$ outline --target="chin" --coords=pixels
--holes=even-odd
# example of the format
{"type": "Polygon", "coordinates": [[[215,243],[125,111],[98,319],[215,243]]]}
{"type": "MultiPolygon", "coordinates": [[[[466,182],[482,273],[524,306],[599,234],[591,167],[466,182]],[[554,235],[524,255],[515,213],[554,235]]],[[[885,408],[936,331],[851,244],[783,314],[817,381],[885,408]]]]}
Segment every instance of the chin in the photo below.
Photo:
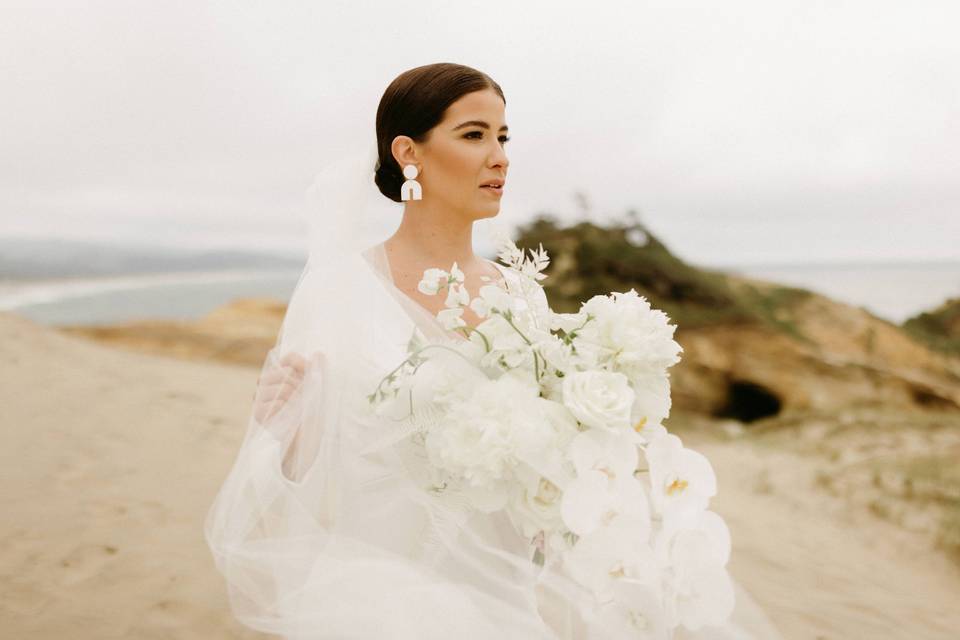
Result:
{"type": "Polygon", "coordinates": [[[497,209],[477,212],[475,219],[482,219],[493,218],[497,216],[500,211],[500,207],[495,208],[497,209]]]}

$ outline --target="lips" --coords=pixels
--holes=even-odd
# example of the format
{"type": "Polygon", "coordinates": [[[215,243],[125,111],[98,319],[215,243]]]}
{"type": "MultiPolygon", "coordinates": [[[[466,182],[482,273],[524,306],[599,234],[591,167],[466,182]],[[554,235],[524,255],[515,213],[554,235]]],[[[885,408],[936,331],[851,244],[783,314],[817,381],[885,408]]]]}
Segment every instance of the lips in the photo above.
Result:
{"type": "Polygon", "coordinates": [[[499,193],[501,194],[506,181],[497,179],[498,180],[489,180],[482,184],[480,188],[482,188],[492,192],[499,193]]]}

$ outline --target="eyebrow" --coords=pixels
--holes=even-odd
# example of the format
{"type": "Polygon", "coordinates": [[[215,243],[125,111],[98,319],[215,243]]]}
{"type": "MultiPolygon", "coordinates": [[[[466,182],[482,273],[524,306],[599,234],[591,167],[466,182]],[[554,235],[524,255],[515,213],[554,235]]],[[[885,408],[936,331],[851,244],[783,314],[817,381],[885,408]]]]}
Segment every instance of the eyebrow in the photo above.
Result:
{"type": "MultiPolygon", "coordinates": [[[[477,126],[486,129],[490,129],[490,126],[487,122],[479,120],[471,120],[462,123],[453,128],[452,131],[456,131],[462,128],[470,126],[477,126]]],[[[500,128],[500,131],[508,131],[508,127],[509,126],[505,125],[500,128]]]]}

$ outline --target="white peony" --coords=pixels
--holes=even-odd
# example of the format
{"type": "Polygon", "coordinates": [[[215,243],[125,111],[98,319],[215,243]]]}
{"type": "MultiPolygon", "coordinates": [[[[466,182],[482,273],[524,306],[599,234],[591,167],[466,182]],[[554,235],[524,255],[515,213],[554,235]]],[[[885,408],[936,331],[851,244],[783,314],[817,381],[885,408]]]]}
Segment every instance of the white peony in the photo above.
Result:
{"type": "Polygon", "coordinates": [[[614,429],[630,426],[631,411],[635,396],[626,376],[620,373],[595,370],[568,373],[563,380],[563,402],[583,425],[600,429],[614,429]]]}
{"type": "Polygon", "coordinates": [[[627,293],[614,292],[608,296],[596,295],[582,305],[580,314],[594,316],[577,334],[575,341],[576,348],[590,364],[626,374],[631,380],[644,374],[659,374],[680,360],[679,354],[684,350],[673,338],[676,326],[669,323],[669,317],[660,310],[652,309],[646,299],[632,289],[627,293]]]}
{"type": "Polygon", "coordinates": [[[476,380],[458,401],[448,405],[439,423],[428,432],[425,445],[431,463],[466,481],[469,486],[481,490],[489,489],[508,479],[511,471],[519,462],[529,460],[534,462],[549,460],[550,454],[564,438],[556,418],[543,404],[549,402],[538,397],[538,387],[521,372],[509,372],[494,380],[476,380]]]}

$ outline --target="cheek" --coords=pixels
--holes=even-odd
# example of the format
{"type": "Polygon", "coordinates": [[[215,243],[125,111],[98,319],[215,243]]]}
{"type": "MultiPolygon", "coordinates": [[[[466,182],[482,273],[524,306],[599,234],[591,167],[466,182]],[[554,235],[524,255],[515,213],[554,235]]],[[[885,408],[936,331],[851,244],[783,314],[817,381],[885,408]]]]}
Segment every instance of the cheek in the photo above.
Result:
{"type": "Polygon", "coordinates": [[[432,163],[436,168],[433,173],[438,187],[449,193],[468,193],[472,195],[477,186],[482,167],[482,159],[476,151],[470,148],[468,144],[453,143],[432,158],[432,163]]]}

